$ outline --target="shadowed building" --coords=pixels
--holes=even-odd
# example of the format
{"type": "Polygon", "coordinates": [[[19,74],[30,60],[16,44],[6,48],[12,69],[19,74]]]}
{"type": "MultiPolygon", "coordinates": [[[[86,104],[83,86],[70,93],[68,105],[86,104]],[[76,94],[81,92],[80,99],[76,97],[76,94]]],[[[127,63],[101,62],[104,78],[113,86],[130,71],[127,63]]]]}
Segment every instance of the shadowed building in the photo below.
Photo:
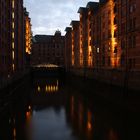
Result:
{"type": "Polygon", "coordinates": [[[80,25],[79,27],[80,23],[79,21],[75,21],[73,20],[70,25],[72,26],[72,66],[77,68],[80,67],[80,25]]]}
{"type": "Polygon", "coordinates": [[[24,15],[23,4],[23,0],[1,0],[0,3],[0,76],[2,79],[6,79],[23,70],[25,65],[25,59],[24,61],[25,56],[25,52],[24,41],[25,38],[24,33],[24,15]]]}
{"type": "Polygon", "coordinates": [[[66,27],[65,32],[66,30],[65,39],[65,66],[67,71],[69,71],[72,66],[72,60],[71,62],[72,58],[72,28],[70,27],[66,27]]]}
{"type": "Polygon", "coordinates": [[[65,37],[61,35],[61,32],[56,30],[55,35],[35,35],[33,38],[32,50],[31,61],[32,65],[39,64],[44,64],[42,63],[47,64],[47,63],[50,64],[54,64],[62,66],[64,66],[64,51],[65,41],[65,37]]]}

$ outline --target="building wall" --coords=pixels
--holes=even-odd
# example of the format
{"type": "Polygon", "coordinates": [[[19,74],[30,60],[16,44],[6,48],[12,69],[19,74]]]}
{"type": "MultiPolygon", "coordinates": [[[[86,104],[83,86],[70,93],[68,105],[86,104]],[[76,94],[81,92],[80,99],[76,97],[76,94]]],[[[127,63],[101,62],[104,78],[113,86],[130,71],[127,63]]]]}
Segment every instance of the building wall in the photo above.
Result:
{"type": "Polygon", "coordinates": [[[32,50],[31,61],[32,65],[41,64],[45,64],[49,63],[50,64],[54,64],[63,66],[65,65],[64,54],[65,40],[64,36],[61,36],[61,33],[57,31],[56,32],[54,36],[46,35],[38,35],[34,36],[34,40],[32,46],[32,50]]]}
{"type": "Polygon", "coordinates": [[[23,10],[23,0],[1,0],[0,3],[0,79],[4,79],[4,80],[12,76],[18,72],[23,70],[24,68],[24,50],[25,52],[24,45],[24,29],[23,10]]]}
{"type": "MultiPolygon", "coordinates": [[[[80,41],[80,46],[79,50],[74,51],[73,54],[78,54],[78,51],[81,53],[79,54],[80,60],[80,66],[83,67],[101,69],[111,69],[116,68],[122,70],[139,70],[140,66],[140,49],[139,45],[140,45],[139,39],[140,37],[139,33],[140,23],[140,14],[139,16],[140,11],[137,5],[139,5],[139,0],[130,0],[126,1],[118,0],[103,0],[98,3],[90,2],[86,7],[80,7],[78,11],[80,18],[80,26],[79,24],[80,32],[80,36],[79,43],[80,41]],[[96,4],[99,4],[98,10],[96,7],[96,4]],[[89,5],[92,4],[92,6],[89,5]]],[[[73,47],[74,49],[74,44],[73,47]]]]}
{"type": "Polygon", "coordinates": [[[71,22],[72,30],[72,66],[77,68],[80,67],[80,32],[79,25],[80,25],[79,21],[73,21],[71,22]]]}
{"type": "Polygon", "coordinates": [[[24,40],[25,52],[25,64],[27,68],[30,64],[30,60],[31,50],[31,40],[32,36],[31,25],[31,20],[29,16],[29,11],[28,13],[25,7],[24,10],[24,34],[25,42],[24,40]]]}
{"type": "Polygon", "coordinates": [[[66,27],[65,32],[66,30],[65,39],[65,66],[67,71],[69,71],[72,66],[72,60],[71,62],[72,58],[72,46],[71,48],[72,44],[72,28],[70,27],[66,27]]]}

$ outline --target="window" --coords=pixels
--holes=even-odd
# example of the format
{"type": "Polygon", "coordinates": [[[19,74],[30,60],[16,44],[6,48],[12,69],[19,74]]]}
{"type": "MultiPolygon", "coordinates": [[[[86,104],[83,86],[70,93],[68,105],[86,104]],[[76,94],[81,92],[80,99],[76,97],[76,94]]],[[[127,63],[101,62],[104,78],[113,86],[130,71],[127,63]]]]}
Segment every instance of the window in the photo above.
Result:
{"type": "Polygon", "coordinates": [[[110,66],[110,57],[108,57],[108,66],[110,66]]]}
{"type": "Polygon", "coordinates": [[[126,44],[124,39],[122,39],[121,42],[121,49],[125,49],[126,45],[125,47],[126,44]]]}
{"type": "Polygon", "coordinates": [[[136,27],[136,18],[133,18],[133,29],[137,28],[136,27]]]}
{"type": "Polygon", "coordinates": [[[132,39],[133,43],[131,44],[133,44],[133,48],[137,47],[136,46],[136,36],[133,36],[132,39]]]}
{"type": "Polygon", "coordinates": [[[105,56],[103,56],[102,59],[102,65],[105,66],[105,56]]]}
{"type": "Polygon", "coordinates": [[[125,27],[126,29],[125,23],[122,23],[121,26],[121,32],[122,34],[125,33],[125,27]]]}
{"type": "Polygon", "coordinates": [[[121,66],[124,66],[125,62],[125,57],[123,53],[121,56],[121,66]]]}

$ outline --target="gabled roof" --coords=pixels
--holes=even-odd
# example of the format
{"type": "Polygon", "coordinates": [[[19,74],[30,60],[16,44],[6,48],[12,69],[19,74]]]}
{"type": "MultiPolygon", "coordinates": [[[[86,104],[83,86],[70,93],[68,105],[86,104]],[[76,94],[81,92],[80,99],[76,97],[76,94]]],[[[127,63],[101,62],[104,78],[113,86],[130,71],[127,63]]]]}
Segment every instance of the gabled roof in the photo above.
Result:
{"type": "Polygon", "coordinates": [[[80,22],[76,20],[72,20],[70,24],[72,26],[78,25],[79,23],[80,22]]]}
{"type": "Polygon", "coordinates": [[[86,8],[93,9],[93,11],[96,11],[94,12],[98,11],[99,7],[99,2],[88,2],[86,8]]]}
{"type": "Polygon", "coordinates": [[[36,43],[47,43],[51,41],[53,37],[52,35],[35,35],[34,38],[36,43]]]}
{"type": "Polygon", "coordinates": [[[81,7],[78,9],[78,13],[83,13],[87,11],[87,8],[85,7],[81,7]]]}

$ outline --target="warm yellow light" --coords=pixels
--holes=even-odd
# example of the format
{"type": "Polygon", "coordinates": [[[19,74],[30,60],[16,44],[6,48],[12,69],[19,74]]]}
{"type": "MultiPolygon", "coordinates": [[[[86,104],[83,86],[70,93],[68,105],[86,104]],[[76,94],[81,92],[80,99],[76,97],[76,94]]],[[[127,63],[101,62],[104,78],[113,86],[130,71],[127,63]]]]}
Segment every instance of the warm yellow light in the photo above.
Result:
{"type": "Polygon", "coordinates": [[[39,85],[37,89],[39,93],[41,90],[40,86],[39,85]]]}
{"type": "Polygon", "coordinates": [[[88,122],[87,125],[88,130],[91,130],[92,128],[92,126],[90,122],[88,122]]]}
{"type": "Polygon", "coordinates": [[[15,25],[14,27],[14,22],[12,22],[12,29],[14,29],[15,25]]]}
{"type": "Polygon", "coordinates": [[[14,128],[13,131],[13,136],[16,137],[16,128],[14,128]]]}
{"type": "Polygon", "coordinates": [[[14,19],[15,15],[14,16],[14,12],[12,12],[12,19],[14,19]]]}
{"type": "Polygon", "coordinates": [[[49,84],[48,86],[48,92],[50,92],[50,89],[51,91],[49,84]]]}
{"type": "Polygon", "coordinates": [[[12,52],[12,57],[13,61],[15,59],[15,55],[13,50],[12,52]]]}
{"type": "Polygon", "coordinates": [[[54,93],[56,90],[54,85],[53,88],[54,93]]]}
{"type": "Polygon", "coordinates": [[[55,87],[56,91],[58,91],[58,86],[55,87]]]}
{"type": "Polygon", "coordinates": [[[15,68],[15,65],[13,63],[12,65],[12,69],[14,72],[15,68]]]}
{"type": "Polygon", "coordinates": [[[28,109],[31,110],[31,106],[29,104],[28,109]]]}
{"type": "Polygon", "coordinates": [[[16,48],[15,47],[14,42],[12,42],[12,49],[16,48]]]}
{"type": "Polygon", "coordinates": [[[14,39],[14,32],[12,32],[12,39],[14,39]]]}
{"type": "Polygon", "coordinates": [[[14,10],[15,5],[14,7],[15,3],[14,0],[12,0],[12,7],[14,10]]]}
{"type": "Polygon", "coordinates": [[[45,90],[47,93],[48,89],[47,84],[45,90]]]}
{"type": "Polygon", "coordinates": [[[59,85],[59,81],[57,79],[57,87],[59,85]]]}

